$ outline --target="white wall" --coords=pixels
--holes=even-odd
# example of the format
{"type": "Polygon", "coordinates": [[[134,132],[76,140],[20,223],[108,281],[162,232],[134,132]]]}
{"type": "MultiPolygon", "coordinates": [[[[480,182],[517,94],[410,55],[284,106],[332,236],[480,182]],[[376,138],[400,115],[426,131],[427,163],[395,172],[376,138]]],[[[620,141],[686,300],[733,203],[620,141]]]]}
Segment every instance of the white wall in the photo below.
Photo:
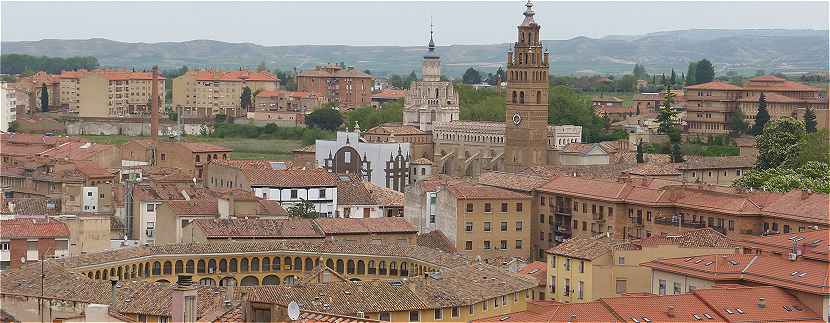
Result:
{"type": "Polygon", "coordinates": [[[269,200],[279,201],[286,208],[291,206],[302,200],[306,200],[313,203],[317,212],[333,217],[337,208],[337,192],[336,185],[332,187],[298,188],[285,188],[257,187],[253,188],[254,192],[256,196],[265,198],[269,200]],[[292,198],[292,191],[296,191],[296,197],[292,198]],[[325,193],[321,194],[322,189],[325,193]]]}
{"type": "Polygon", "coordinates": [[[16,94],[14,89],[7,84],[9,83],[3,82],[0,85],[0,131],[8,131],[8,127],[11,122],[16,120],[16,94]]]}
{"type": "Polygon", "coordinates": [[[91,187],[83,187],[83,211],[88,212],[98,212],[99,208],[99,202],[98,187],[93,186],[91,187]]]}
{"type": "MultiPolygon", "coordinates": [[[[325,165],[325,161],[330,155],[334,156],[339,149],[345,146],[348,140],[350,146],[357,150],[362,160],[364,155],[370,163],[372,169],[371,176],[371,182],[379,186],[391,188],[386,185],[386,175],[385,170],[387,161],[390,160],[390,156],[397,156],[399,148],[403,156],[410,156],[411,152],[411,148],[410,143],[368,143],[360,142],[360,132],[338,132],[336,140],[317,140],[315,146],[315,159],[319,165],[325,165]]],[[[404,165],[408,168],[410,165],[404,165]]]]}

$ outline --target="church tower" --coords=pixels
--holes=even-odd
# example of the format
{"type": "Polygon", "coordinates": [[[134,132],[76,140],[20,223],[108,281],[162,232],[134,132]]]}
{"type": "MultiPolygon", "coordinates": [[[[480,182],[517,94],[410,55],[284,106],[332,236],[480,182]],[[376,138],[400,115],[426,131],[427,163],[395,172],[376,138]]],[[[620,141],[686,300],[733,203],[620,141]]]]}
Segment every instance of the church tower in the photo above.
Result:
{"type": "Polygon", "coordinates": [[[540,25],[534,21],[533,5],[529,0],[526,5],[523,22],[518,26],[518,35],[512,51],[507,54],[507,77],[505,147],[504,159],[506,170],[511,171],[516,171],[528,166],[543,165],[547,164],[547,133],[548,123],[549,67],[548,52],[543,52],[543,46],[539,39],[540,25]]]}
{"type": "Polygon", "coordinates": [[[414,82],[410,86],[404,99],[403,116],[403,125],[412,126],[426,132],[431,132],[433,128],[433,123],[440,122],[444,123],[459,120],[459,99],[454,90],[452,83],[441,79],[440,57],[436,52],[436,48],[433,36],[432,25],[430,25],[430,37],[426,53],[423,57],[421,73],[422,79],[414,82]]]}

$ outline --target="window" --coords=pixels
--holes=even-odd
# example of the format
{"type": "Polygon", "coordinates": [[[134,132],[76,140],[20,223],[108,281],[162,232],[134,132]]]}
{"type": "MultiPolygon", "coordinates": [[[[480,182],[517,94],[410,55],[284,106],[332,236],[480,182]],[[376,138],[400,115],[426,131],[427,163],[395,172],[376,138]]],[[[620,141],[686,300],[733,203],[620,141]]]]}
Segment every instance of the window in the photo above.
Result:
{"type": "Polygon", "coordinates": [[[625,265],[625,257],[621,256],[619,257],[618,258],[618,265],[625,265]]]}
{"type": "Polygon", "coordinates": [[[164,316],[160,316],[159,319],[159,323],[168,323],[168,317],[164,316]]]}
{"type": "Polygon", "coordinates": [[[6,251],[4,250],[9,250],[9,243],[7,242],[3,242],[1,243],[0,244],[0,250],[6,251]]]}
{"type": "Polygon", "coordinates": [[[485,203],[484,206],[484,212],[488,213],[492,212],[491,203],[485,203]]]}
{"type": "Polygon", "coordinates": [[[501,203],[501,212],[508,212],[508,203],[501,203]]]}
{"type": "Polygon", "coordinates": [[[584,299],[584,283],[583,281],[579,281],[578,284],[578,295],[578,299],[584,299]]]}
{"type": "Polygon", "coordinates": [[[473,242],[468,240],[469,241],[465,241],[465,250],[472,250],[473,248],[473,242]]]}
{"type": "Polygon", "coordinates": [[[294,189],[293,188],[290,192],[290,198],[295,199],[298,197],[298,191],[294,189]]]}
{"type": "Polygon", "coordinates": [[[472,212],[474,211],[473,204],[471,203],[467,203],[466,206],[466,212],[472,212]]]}
{"type": "Polygon", "coordinates": [[[667,285],[666,281],[661,279],[658,282],[658,287],[659,289],[658,294],[662,296],[662,295],[666,295],[667,285]]]}
{"type": "Polygon", "coordinates": [[[587,222],[583,221],[582,224],[582,231],[587,231],[587,222]]]}
{"type": "Polygon", "coordinates": [[[465,222],[465,231],[468,232],[472,232],[473,230],[473,222],[465,222]]]}
{"type": "Polygon", "coordinates": [[[544,214],[539,214],[539,223],[543,223],[545,222],[545,218],[544,214]]]}
{"type": "Polygon", "coordinates": [[[682,288],[680,283],[678,282],[674,282],[673,287],[673,293],[676,294],[680,294],[682,292],[682,288]]]}
{"type": "Polygon", "coordinates": [[[92,196],[92,192],[87,192],[87,196],[90,197],[92,196]]]}
{"type": "Polygon", "coordinates": [[[783,224],[783,232],[785,233],[789,233],[791,231],[790,226],[785,224],[784,226],[783,224]]]}
{"type": "Polygon", "coordinates": [[[155,204],[147,204],[146,207],[147,212],[154,212],[155,208],[155,204]]]}
{"type": "Polygon", "coordinates": [[[521,203],[517,203],[516,206],[516,211],[518,212],[522,212],[523,210],[523,204],[521,203]]]}
{"type": "Polygon", "coordinates": [[[166,155],[165,153],[161,153],[161,160],[166,160],[166,155]]]}
{"type": "Polygon", "coordinates": [[[627,281],[623,279],[617,279],[616,282],[616,290],[615,290],[617,294],[622,294],[626,293],[627,287],[627,281]]]}
{"type": "Polygon", "coordinates": [[[483,228],[484,226],[484,232],[490,232],[491,230],[491,222],[484,222],[483,228]]]}
{"type": "Polygon", "coordinates": [[[459,311],[459,307],[455,306],[456,307],[452,307],[451,316],[454,318],[458,318],[460,314],[459,311]]]}
{"type": "Polygon", "coordinates": [[[486,251],[487,250],[491,249],[491,241],[489,240],[485,240],[484,243],[483,247],[486,251]]]}
{"type": "Polygon", "coordinates": [[[321,198],[321,199],[326,197],[326,189],[319,189],[319,198],[321,198]]]}
{"type": "Polygon", "coordinates": [[[501,240],[500,243],[500,248],[501,250],[505,250],[508,249],[507,240],[501,240]]]}
{"type": "Polygon", "coordinates": [[[733,220],[729,220],[728,223],[728,230],[730,231],[734,231],[735,227],[735,221],[733,220]]]}
{"type": "Polygon", "coordinates": [[[410,311],[409,314],[409,321],[412,322],[418,322],[420,319],[419,311],[410,311]]]}
{"type": "Polygon", "coordinates": [[[571,260],[570,258],[566,258],[564,265],[564,267],[566,271],[570,271],[570,264],[571,260]]]}
{"type": "Polygon", "coordinates": [[[584,273],[584,260],[580,260],[579,265],[579,271],[580,273],[584,273]]]}
{"type": "Polygon", "coordinates": [[[566,278],[564,282],[563,290],[563,294],[566,296],[570,295],[570,279],[566,278]]]}
{"type": "Polygon", "coordinates": [[[502,232],[506,232],[508,229],[508,223],[506,222],[500,222],[500,229],[502,232]]]}
{"type": "Polygon", "coordinates": [[[380,312],[379,315],[379,319],[380,321],[389,322],[390,320],[390,313],[388,312],[380,312]]]}
{"type": "Polygon", "coordinates": [[[518,249],[522,249],[523,247],[523,240],[515,240],[515,248],[518,249]]]}
{"type": "Polygon", "coordinates": [[[436,215],[434,214],[430,214],[429,217],[429,222],[431,223],[435,223],[436,221],[436,215]]]}
{"type": "Polygon", "coordinates": [[[443,309],[439,308],[434,310],[434,319],[437,320],[442,320],[443,318],[443,309]]]}
{"type": "Polygon", "coordinates": [[[523,222],[521,221],[516,221],[515,225],[516,227],[515,231],[520,232],[523,230],[523,222]]]}
{"type": "Polygon", "coordinates": [[[554,294],[556,293],[556,276],[554,275],[552,275],[550,280],[551,282],[549,288],[550,288],[550,292],[554,294]]]}
{"type": "Polygon", "coordinates": [[[493,299],[494,307],[494,308],[498,308],[499,306],[499,302],[497,298],[495,298],[493,299]]]}
{"type": "Polygon", "coordinates": [[[544,206],[545,204],[545,198],[546,197],[542,196],[540,198],[540,204],[544,206]]]}
{"type": "Polygon", "coordinates": [[[476,305],[472,304],[468,306],[468,309],[469,315],[473,315],[475,312],[475,306],[476,305]]]}
{"type": "Polygon", "coordinates": [[[689,285],[688,288],[688,292],[692,292],[697,288],[693,285],[689,285]]]}
{"type": "Polygon", "coordinates": [[[146,235],[148,238],[152,238],[154,235],[154,222],[147,222],[146,225],[146,235]]]}

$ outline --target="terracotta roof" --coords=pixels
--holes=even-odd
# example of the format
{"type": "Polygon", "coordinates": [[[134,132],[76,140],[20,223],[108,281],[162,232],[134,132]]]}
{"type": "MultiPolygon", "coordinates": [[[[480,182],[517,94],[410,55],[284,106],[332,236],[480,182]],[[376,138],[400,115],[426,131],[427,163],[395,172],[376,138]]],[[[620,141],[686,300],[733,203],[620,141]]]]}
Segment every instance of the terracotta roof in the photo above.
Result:
{"type": "Polygon", "coordinates": [[[711,82],[687,86],[686,89],[701,90],[742,90],[742,88],[738,86],[731,84],[719,81],[713,81],[711,82]]]}
{"type": "Polygon", "coordinates": [[[323,169],[290,169],[282,170],[241,168],[241,171],[248,179],[251,186],[262,187],[333,187],[337,185],[337,177],[323,169]]]}
{"type": "Polygon", "coordinates": [[[619,317],[623,318],[628,322],[634,318],[641,322],[646,322],[645,318],[654,322],[692,322],[704,320],[706,322],[725,322],[727,321],[705,303],[692,294],[682,294],[680,295],[672,295],[658,296],[654,295],[632,296],[628,296],[600,299],[601,302],[619,317]],[[671,315],[667,309],[672,306],[671,315]],[[695,316],[701,317],[701,320],[696,319],[695,316]],[[648,303],[648,307],[643,305],[648,303]]]}
{"type": "Polygon", "coordinates": [[[597,301],[584,303],[565,304],[552,302],[534,302],[528,301],[528,310],[524,311],[475,320],[472,322],[544,322],[548,323],[601,322],[628,322],[618,318],[606,307],[601,303],[597,301]]]}
{"type": "Polygon", "coordinates": [[[166,201],[163,205],[167,206],[177,215],[199,215],[214,216],[219,214],[218,212],[217,201],[214,199],[204,199],[200,200],[174,200],[166,201]]]}
{"type": "Polygon", "coordinates": [[[372,197],[370,192],[364,184],[360,177],[355,175],[351,176],[345,175],[339,175],[337,183],[337,204],[350,206],[355,205],[372,205],[376,204],[372,197]]]}
{"type": "Polygon", "coordinates": [[[479,184],[526,192],[530,192],[542,186],[551,180],[549,178],[538,176],[501,172],[487,172],[480,175],[478,179],[479,184]]]}
{"type": "Polygon", "coordinates": [[[402,135],[421,135],[426,133],[414,126],[400,126],[380,125],[367,130],[365,134],[389,135],[393,135],[397,136],[402,135]]]}
{"type": "Polygon", "coordinates": [[[0,135],[0,143],[4,144],[8,143],[17,144],[34,144],[54,146],[73,140],[78,140],[76,138],[61,136],[51,136],[23,133],[16,133],[2,132],[0,135]]]}
{"type": "Polygon", "coordinates": [[[607,97],[603,96],[594,96],[591,101],[598,102],[613,102],[620,103],[625,101],[617,97],[611,96],[607,97]]]}
{"type": "Polygon", "coordinates": [[[806,258],[823,261],[830,261],[828,255],[830,252],[830,230],[826,230],[808,231],[804,232],[783,234],[755,237],[749,237],[735,242],[744,247],[764,251],[769,253],[788,254],[791,250],[793,243],[793,239],[798,240],[797,244],[802,255],[806,258]]]}
{"type": "Polygon", "coordinates": [[[699,229],[686,231],[678,234],[656,235],[643,239],[630,241],[641,247],[650,247],[662,245],[674,245],[683,248],[713,248],[730,249],[735,246],[734,242],[721,233],[711,228],[703,228],[699,229]]]}
{"type": "Polygon", "coordinates": [[[780,288],[769,286],[760,286],[752,287],[736,285],[716,285],[712,289],[698,289],[693,292],[696,296],[721,316],[730,321],[753,322],[768,322],[814,320],[821,316],[811,310],[795,297],[780,288]],[[759,307],[760,298],[764,300],[764,308],[759,307]],[[740,308],[741,312],[736,311],[740,308]]]}
{"type": "Polygon", "coordinates": [[[327,313],[351,315],[359,311],[369,313],[386,311],[393,312],[469,305],[501,296],[511,297],[516,293],[524,298],[524,291],[536,286],[536,280],[525,276],[507,272],[487,264],[476,263],[443,270],[439,274],[413,277],[394,283],[382,280],[304,284],[291,286],[283,285],[246,288],[248,300],[285,305],[292,301],[303,304],[302,310],[323,311],[327,313]]]}
{"type": "Polygon", "coordinates": [[[545,286],[547,278],[547,262],[535,261],[525,266],[518,271],[518,273],[527,275],[533,277],[537,280],[539,286],[545,286]]]}
{"type": "Polygon", "coordinates": [[[271,161],[261,160],[244,160],[222,159],[212,159],[208,164],[213,164],[233,167],[236,168],[246,168],[269,169],[273,169],[271,161]]]}
{"type": "Polygon", "coordinates": [[[58,215],[60,212],[60,200],[58,200],[47,198],[2,198],[0,201],[0,214],[12,214],[18,216],[47,216],[58,215]]]}
{"type": "Polygon", "coordinates": [[[309,98],[315,96],[313,93],[300,91],[295,91],[273,90],[263,90],[257,94],[257,97],[281,97],[304,98],[309,98]]]}
{"type": "Polygon", "coordinates": [[[753,168],[755,165],[756,157],[752,156],[730,156],[714,157],[692,156],[687,156],[686,161],[679,164],[677,168],[681,170],[712,169],[737,168],[753,168]]]}
{"type": "Polygon", "coordinates": [[[84,142],[68,142],[51,149],[45,150],[39,153],[39,155],[68,160],[89,160],[99,153],[112,152],[118,151],[115,145],[99,144],[84,142]]]}
{"type": "Polygon", "coordinates": [[[326,235],[351,234],[367,234],[390,233],[415,233],[418,231],[415,227],[402,217],[384,217],[382,218],[320,218],[313,220],[326,235]]]}
{"type": "Polygon", "coordinates": [[[811,293],[825,295],[830,295],[830,277],[827,262],[800,258],[796,261],[792,261],[781,255],[762,255],[733,254],[729,255],[710,255],[680,258],[659,259],[640,264],[656,270],[689,276],[716,282],[725,282],[741,280],[757,284],[769,285],[811,293]]]}
{"type": "Polygon", "coordinates": [[[604,233],[591,238],[572,238],[548,250],[547,253],[574,258],[592,260],[615,250],[637,250],[664,245],[673,245],[682,248],[709,248],[731,249],[734,245],[726,236],[710,228],[704,228],[671,235],[657,235],[639,240],[619,240],[611,238],[604,233]]]}
{"type": "Polygon", "coordinates": [[[679,164],[671,163],[667,164],[663,163],[652,163],[649,162],[637,164],[636,166],[626,170],[623,172],[631,175],[650,176],[678,176],[683,174],[678,170],[679,164]]]}
{"type": "Polygon", "coordinates": [[[381,91],[381,92],[373,94],[371,98],[374,99],[398,99],[402,98],[406,96],[406,90],[385,89],[381,91]]]}
{"type": "Polygon", "coordinates": [[[575,238],[569,239],[553,248],[546,250],[547,253],[555,255],[588,260],[592,260],[608,253],[614,250],[638,250],[639,247],[626,241],[613,239],[604,234],[589,238],[575,238]]]}
{"type": "Polygon", "coordinates": [[[206,143],[190,142],[181,142],[180,145],[185,148],[191,151],[196,153],[207,152],[231,152],[232,149],[222,146],[211,144],[206,143]]]}
{"type": "Polygon", "coordinates": [[[446,187],[457,199],[464,200],[491,199],[509,200],[526,199],[530,199],[530,195],[524,194],[501,188],[465,182],[457,182],[446,187]]]}
{"type": "Polygon", "coordinates": [[[69,238],[70,233],[69,229],[65,223],[56,220],[46,219],[13,219],[9,220],[4,220],[0,221],[0,239],[15,239],[38,238],[69,238]]]}
{"type": "MultiPolygon", "coordinates": [[[[789,103],[802,102],[802,100],[797,99],[786,96],[774,92],[764,93],[765,99],[768,103],[789,103]]],[[[743,97],[738,100],[740,102],[745,102],[756,103],[760,101],[760,95],[754,95],[756,96],[743,97]]]]}
{"type": "Polygon", "coordinates": [[[576,153],[586,155],[592,151],[595,147],[599,147],[602,151],[602,152],[606,154],[614,152],[607,146],[602,145],[595,143],[577,143],[573,142],[575,143],[570,143],[563,147],[562,152],[565,153],[576,153]]]}
{"type": "Polygon", "coordinates": [[[324,67],[316,67],[315,69],[302,71],[298,74],[298,77],[333,77],[338,78],[342,77],[359,78],[372,78],[372,76],[356,69],[352,68],[345,68],[337,67],[329,65],[324,67]]]}
{"type": "Polygon", "coordinates": [[[804,221],[825,225],[830,222],[830,195],[823,193],[819,193],[807,192],[799,190],[793,190],[785,193],[767,192],[759,192],[757,191],[749,193],[749,200],[760,207],[763,215],[780,218],[804,221]]]}
{"type": "Polygon", "coordinates": [[[115,176],[112,171],[99,167],[96,162],[83,160],[79,160],[73,162],[77,171],[78,171],[88,178],[110,178],[115,176]]]}
{"type": "Polygon", "coordinates": [[[202,219],[194,220],[191,224],[196,226],[209,239],[222,239],[226,238],[245,239],[263,238],[274,239],[309,238],[322,238],[326,235],[309,219],[292,219],[202,219]]]}
{"type": "Polygon", "coordinates": [[[753,78],[744,83],[743,87],[748,90],[763,91],[816,91],[821,91],[821,89],[808,85],[783,79],[773,75],[766,75],[753,78]]]}
{"type": "Polygon", "coordinates": [[[258,199],[258,207],[257,214],[263,216],[282,216],[287,215],[287,210],[285,210],[279,202],[272,200],[262,199],[258,199]]]}
{"type": "Polygon", "coordinates": [[[457,251],[454,244],[441,230],[435,230],[428,233],[421,233],[417,235],[417,245],[430,248],[435,249],[449,253],[456,253],[457,251]]]}
{"type": "Polygon", "coordinates": [[[390,188],[380,186],[368,181],[362,181],[363,185],[369,192],[373,203],[381,207],[397,207],[404,208],[404,193],[396,191],[390,188]]]}
{"type": "Polygon", "coordinates": [[[232,81],[236,82],[247,81],[259,81],[274,82],[279,80],[274,74],[266,71],[262,72],[250,71],[246,70],[230,71],[206,70],[191,71],[187,74],[193,74],[195,79],[198,81],[232,81]]]}

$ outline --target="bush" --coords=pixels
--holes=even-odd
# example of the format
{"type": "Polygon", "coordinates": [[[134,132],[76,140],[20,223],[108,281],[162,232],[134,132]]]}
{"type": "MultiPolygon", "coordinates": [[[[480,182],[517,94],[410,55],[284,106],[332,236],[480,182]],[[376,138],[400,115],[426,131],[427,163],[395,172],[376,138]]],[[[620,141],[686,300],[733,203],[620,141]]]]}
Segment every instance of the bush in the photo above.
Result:
{"type": "Polygon", "coordinates": [[[269,124],[265,126],[230,124],[216,124],[214,132],[209,136],[219,138],[248,138],[271,139],[300,140],[305,144],[312,144],[318,139],[325,139],[334,138],[334,132],[313,128],[287,127],[280,127],[275,124],[269,124]]]}

